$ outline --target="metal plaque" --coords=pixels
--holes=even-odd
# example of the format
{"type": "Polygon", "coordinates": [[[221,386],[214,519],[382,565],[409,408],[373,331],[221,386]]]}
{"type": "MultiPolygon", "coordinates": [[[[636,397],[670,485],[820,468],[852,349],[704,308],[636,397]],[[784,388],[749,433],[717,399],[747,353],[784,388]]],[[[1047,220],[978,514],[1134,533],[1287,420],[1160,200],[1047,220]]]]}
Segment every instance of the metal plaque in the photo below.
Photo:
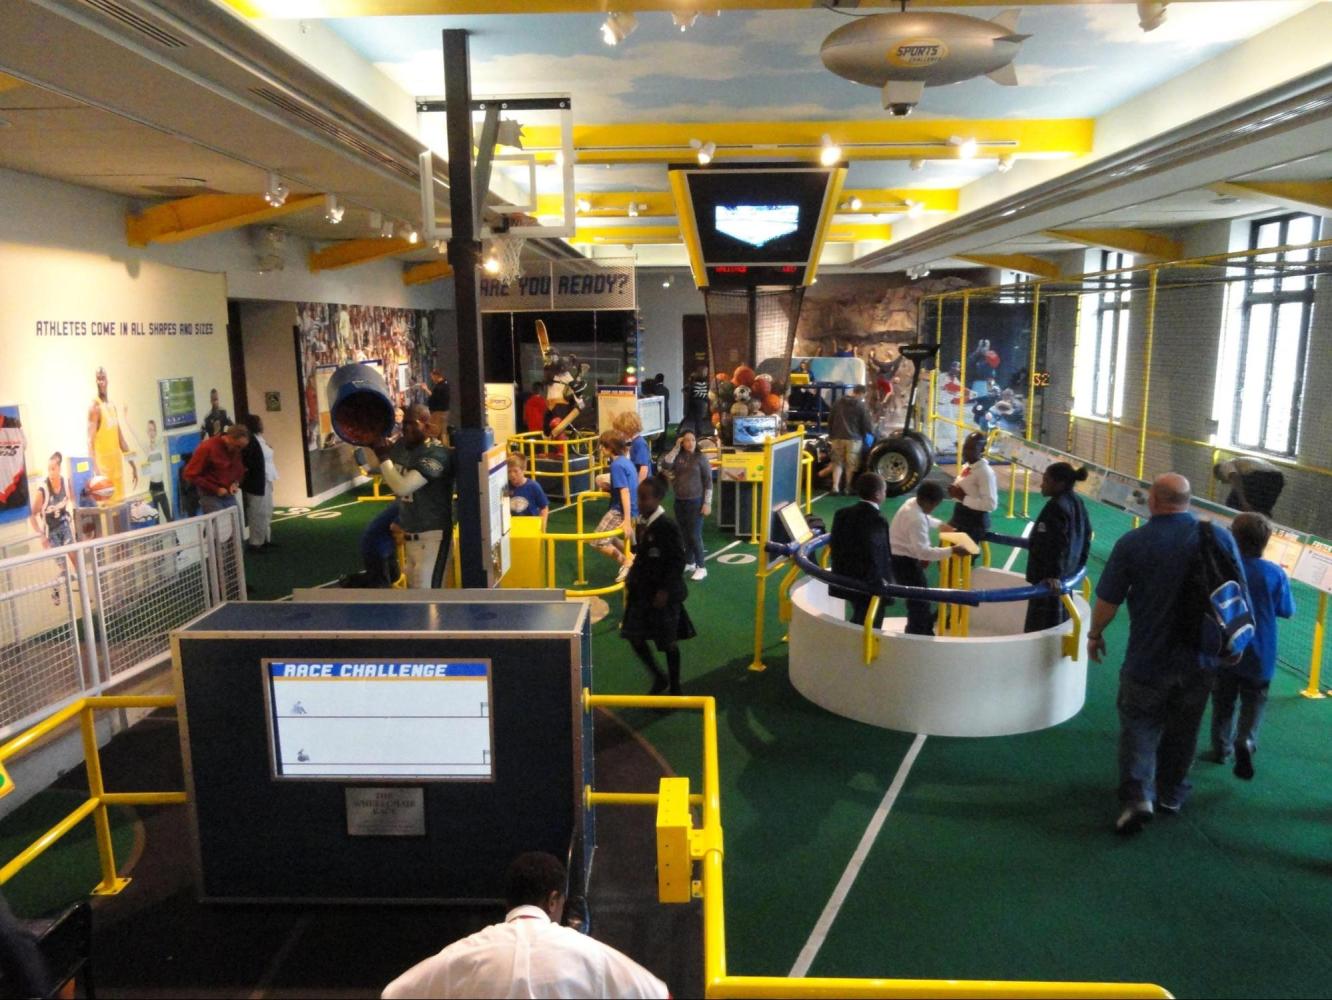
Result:
{"type": "Polygon", "coordinates": [[[349,836],[425,836],[424,787],[391,786],[387,787],[345,787],[347,832],[349,836]]]}

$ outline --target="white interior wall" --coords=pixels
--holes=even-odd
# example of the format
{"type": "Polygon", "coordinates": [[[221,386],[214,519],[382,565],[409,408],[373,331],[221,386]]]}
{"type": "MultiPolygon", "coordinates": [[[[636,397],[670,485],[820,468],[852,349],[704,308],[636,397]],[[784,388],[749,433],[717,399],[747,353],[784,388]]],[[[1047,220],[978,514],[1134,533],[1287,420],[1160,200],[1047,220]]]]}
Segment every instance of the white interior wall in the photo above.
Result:
{"type": "Polygon", "coordinates": [[[705,308],[702,294],[695,286],[687,269],[668,271],[640,270],[637,275],[638,308],[643,335],[640,341],[641,376],[646,379],[661,371],[666,377],[666,384],[670,391],[670,415],[673,423],[678,423],[683,414],[683,342],[682,319],[687,314],[704,314],[705,308]],[[669,276],[673,278],[670,288],[663,287],[663,280],[669,276]]]}

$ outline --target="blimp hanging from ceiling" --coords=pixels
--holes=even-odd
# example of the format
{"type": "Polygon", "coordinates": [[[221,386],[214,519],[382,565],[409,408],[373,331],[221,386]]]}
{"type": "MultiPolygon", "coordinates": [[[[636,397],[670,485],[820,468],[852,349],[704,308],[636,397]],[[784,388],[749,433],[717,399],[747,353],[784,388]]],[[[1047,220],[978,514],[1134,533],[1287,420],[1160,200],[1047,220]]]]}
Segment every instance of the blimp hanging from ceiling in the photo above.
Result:
{"type": "Polygon", "coordinates": [[[894,116],[907,116],[921,99],[924,87],[941,86],[984,75],[1000,84],[1013,87],[1019,83],[1012,61],[1029,35],[1016,33],[1019,10],[1009,9],[990,20],[949,13],[885,13],[862,17],[832,32],[820,46],[823,65],[838,75],[859,83],[882,88],[883,105],[894,116]]]}

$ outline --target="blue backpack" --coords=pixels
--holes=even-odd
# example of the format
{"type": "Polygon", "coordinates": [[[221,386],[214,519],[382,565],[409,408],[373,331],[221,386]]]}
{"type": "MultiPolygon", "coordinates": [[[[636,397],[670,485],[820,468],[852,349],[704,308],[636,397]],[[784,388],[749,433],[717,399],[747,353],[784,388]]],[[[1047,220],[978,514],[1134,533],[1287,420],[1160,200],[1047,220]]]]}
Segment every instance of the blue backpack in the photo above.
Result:
{"type": "Polygon", "coordinates": [[[1208,669],[1237,663],[1254,638],[1255,626],[1243,570],[1230,551],[1217,542],[1213,525],[1207,521],[1200,521],[1198,547],[1176,598],[1175,615],[1176,633],[1184,645],[1197,653],[1199,666],[1208,669]]]}

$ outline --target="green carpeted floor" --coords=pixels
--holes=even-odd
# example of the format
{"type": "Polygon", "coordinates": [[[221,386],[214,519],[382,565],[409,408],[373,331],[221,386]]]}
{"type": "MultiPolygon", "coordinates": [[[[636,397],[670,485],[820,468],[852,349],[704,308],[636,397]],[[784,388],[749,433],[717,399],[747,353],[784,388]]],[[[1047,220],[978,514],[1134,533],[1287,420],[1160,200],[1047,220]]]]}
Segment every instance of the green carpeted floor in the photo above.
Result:
{"type": "MultiPolygon", "coordinates": [[[[1123,613],[1107,633],[1109,658],[1091,670],[1087,706],[1074,720],[1042,733],[981,740],[928,738],[810,972],[815,975],[1154,981],[1180,996],[1323,996],[1332,980],[1332,950],[1327,945],[1332,879],[1332,787],[1325,781],[1331,702],[1299,698],[1303,679],[1284,669],[1275,682],[1254,782],[1239,782],[1226,767],[1198,764],[1195,797],[1178,819],[1161,818],[1139,838],[1123,841],[1108,831],[1115,814],[1116,671],[1128,627],[1123,613]]],[[[840,719],[806,702],[789,684],[774,599],[768,600],[766,672],[750,673],[755,587],[753,548],[746,541],[709,561],[709,579],[692,585],[688,607],[701,635],[683,646],[686,692],[716,696],[719,704],[729,967],[733,973],[785,974],[790,970],[914,738],[840,719]]],[[[355,536],[379,507],[342,498],[323,507],[339,516],[279,518],[274,531],[281,550],[247,560],[252,581],[266,597],[355,570],[355,536]]],[[[622,713],[623,719],[650,740],[680,774],[699,774],[699,726],[693,714],[622,713]]],[[[620,600],[610,597],[612,615],[594,626],[595,684],[600,692],[643,692],[647,678],[615,631],[620,600]]],[[[1299,587],[1300,618],[1282,626],[1282,657],[1289,665],[1307,664],[1315,595],[1299,587]]],[[[1130,519],[1094,505],[1093,578],[1130,519]]],[[[588,564],[593,584],[609,582],[614,565],[590,553],[588,564]]],[[[707,544],[714,554],[732,541],[708,525],[707,544]]],[[[554,530],[571,530],[572,511],[552,515],[554,530]]],[[[844,500],[826,498],[815,509],[827,519],[844,500]]],[[[995,530],[1020,533],[1023,521],[1000,518],[995,530]]],[[[560,581],[572,579],[568,552],[561,557],[560,581]]]]}

